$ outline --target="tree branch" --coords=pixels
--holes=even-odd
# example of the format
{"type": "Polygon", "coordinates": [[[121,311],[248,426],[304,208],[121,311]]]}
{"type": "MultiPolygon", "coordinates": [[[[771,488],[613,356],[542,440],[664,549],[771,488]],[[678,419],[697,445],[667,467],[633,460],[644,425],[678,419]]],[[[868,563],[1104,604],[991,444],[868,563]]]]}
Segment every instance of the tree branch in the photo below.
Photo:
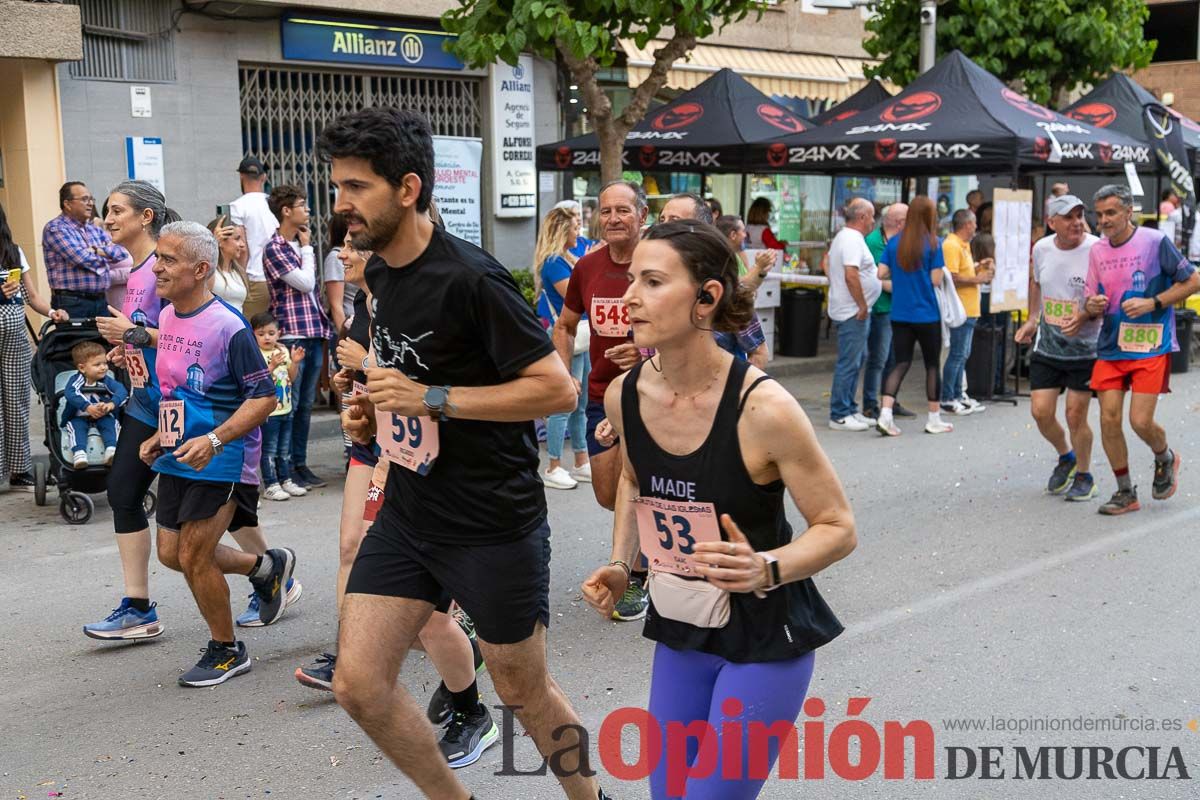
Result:
{"type": "Polygon", "coordinates": [[[635,124],[643,118],[649,106],[650,101],[665,84],[668,72],[674,63],[693,49],[696,43],[696,36],[675,31],[671,39],[654,53],[655,60],[648,76],[635,90],[630,102],[615,123],[623,135],[629,132],[635,124]]]}
{"type": "Polygon", "coordinates": [[[556,47],[580,89],[589,116],[597,130],[611,121],[612,113],[611,99],[600,87],[596,75],[599,69],[597,61],[590,56],[580,58],[574,55],[568,43],[560,38],[555,38],[556,47]]]}

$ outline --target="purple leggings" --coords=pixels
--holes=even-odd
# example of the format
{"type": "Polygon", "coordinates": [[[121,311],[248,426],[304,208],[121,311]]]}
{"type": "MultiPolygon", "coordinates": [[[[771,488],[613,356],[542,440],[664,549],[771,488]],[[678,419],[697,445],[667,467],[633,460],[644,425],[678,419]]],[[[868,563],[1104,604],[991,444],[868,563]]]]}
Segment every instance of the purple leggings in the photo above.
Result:
{"type": "MultiPolygon", "coordinates": [[[[750,723],[758,721],[769,726],[777,722],[794,723],[800,712],[813,671],[814,652],[795,659],[760,663],[736,663],[699,651],[677,651],[659,642],[655,651],[649,711],[662,730],[662,755],[650,778],[652,800],[685,797],[689,800],[752,800],[758,796],[765,779],[749,777],[753,760],[748,752],[750,723]],[[702,734],[705,720],[709,725],[716,747],[706,741],[704,746],[716,767],[706,776],[694,775],[684,778],[683,769],[698,764],[701,743],[695,734],[686,737],[686,756],[677,751],[683,732],[674,726],[676,749],[673,760],[669,723],[694,724],[693,732],[702,734]],[[740,757],[723,753],[722,723],[737,722],[742,741],[740,757]],[[741,712],[727,716],[721,708],[731,698],[741,703],[741,712]],[[738,763],[729,771],[723,766],[730,762],[738,763]]],[[[772,736],[769,748],[768,774],[778,758],[779,740],[772,736]]]]}

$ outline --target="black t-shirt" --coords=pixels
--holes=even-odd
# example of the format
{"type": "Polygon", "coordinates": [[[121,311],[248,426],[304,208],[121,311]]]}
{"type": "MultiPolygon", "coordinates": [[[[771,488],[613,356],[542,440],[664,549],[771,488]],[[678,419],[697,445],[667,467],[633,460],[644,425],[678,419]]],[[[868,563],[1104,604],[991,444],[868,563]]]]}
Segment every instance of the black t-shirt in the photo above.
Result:
{"type": "MultiPolygon", "coordinates": [[[[521,370],[555,350],[509,271],[484,250],[436,228],[428,247],[412,264],[392,269],[376,254],[366,266],[366,281],[376,303],[372,337],[376,362],[397,369],[424,385],[492,386],[513,380],[521,370]]],[[[520,539],[539,526],[546,516],[545,490],[538,476],[539,453],[533,423],[446,419],[439,423],[440,452],[429,474],[421,475],[398,465],[391,465],[385,497],[385,513],[418,538],[453,544],[491,544],[520,539]]]]}

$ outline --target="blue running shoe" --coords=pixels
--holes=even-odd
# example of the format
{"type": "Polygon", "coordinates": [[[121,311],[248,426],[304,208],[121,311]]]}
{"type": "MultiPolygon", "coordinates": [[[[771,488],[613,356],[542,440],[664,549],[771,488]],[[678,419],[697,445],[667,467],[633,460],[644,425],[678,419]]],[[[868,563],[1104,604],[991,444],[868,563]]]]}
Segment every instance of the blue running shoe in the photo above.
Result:
{"type": "Polygon", "coordinates": [[[302,684],[317,689],[328,691],[332,691],[332,682],[335,669],[337,656],[329,653],[323,653],[317,657],[312,665],[307,667],[298,667],[295,671],[295,677],[302,684]]]}
{"type": "Polygon", "coordinates": [[[199,661],[194,667],[179,677],[178,682],[183,687],[204,687],[218,685],[237,675],[250,671],[252,666],[244,643],[239,641],[234,648],[229,648],[210,640],[199,661]]]}
{"type": "MultiPolygon", "coordinates": [[[[240,627],[263,627],[259,614],[259,601],[257,593],[253,591],[249,595],[248,607],[236,620],[236,625],[240,627]]],[[[304,588],[301,583],[289,578],[287,586],[287,592],[285,610],[300,599],[304,588]]]]}
{"type": "Polygon", "coordinates": [[[156,603],[152,604],[147,612],[143,613],[132,606],[129,597],[122,599],[121,604],[102,621],[84,625],[82,630],[88,637],[101,640],[133,640],[154,638],[160,636],[165,629],[159,621],[156,610],[156,603]]]}
{"type": "Polygon", "coordinates": [[[1066,501],[1081,502],[1087,501],[1097,496],[1098,491],[1094,483],[1094,479],[1090,474],[1076,472],[1072,484],[1065,494],[1066,501]]]}

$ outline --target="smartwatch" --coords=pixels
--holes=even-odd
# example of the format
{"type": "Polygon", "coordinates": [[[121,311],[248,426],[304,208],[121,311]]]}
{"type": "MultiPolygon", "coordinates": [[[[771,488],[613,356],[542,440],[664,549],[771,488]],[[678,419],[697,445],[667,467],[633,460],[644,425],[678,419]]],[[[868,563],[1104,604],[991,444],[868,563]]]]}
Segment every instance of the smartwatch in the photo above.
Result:
{"type": "Polygon", "coordinates": [[[123,343],[139,348],[144,348],[150,345],[151,341],[151,337],[146,328],[140,325],[136,325],[123,332],[122,337],[123,343]]]}
{"type": "Polygon", "coordinates": [[[1164,308],[1162,301],[1156,295],[1153,299],[1154,301],[1154,305],[1155,311],[1160,311],[1164,308]]]}
{"type": "Polygon", "coordinates": [[[214,432],[209,432],[207,436],[214,450],[214,455],[218,455],[222,452],[224,445],[219,438],[214,432]]]}
{"type": "Polygon", "coordinates": [[[771,554],[766,552],[759,552],[758,554],[764,561],[764,567],[767,577],[767,584],[763,587],[765,591],[770,591],[779,587],[782,583],[781,579],[780,570],[777,558],[771,554]]]}
{"type": "Polygon", "coordinates": [[[453,411],[454,407],[449,402],[449,393],[451,386],[429,386],[426,391],[423,398],[423,403],[432,418],[439,421],[448,416],[447,411],[453,411]]]}

